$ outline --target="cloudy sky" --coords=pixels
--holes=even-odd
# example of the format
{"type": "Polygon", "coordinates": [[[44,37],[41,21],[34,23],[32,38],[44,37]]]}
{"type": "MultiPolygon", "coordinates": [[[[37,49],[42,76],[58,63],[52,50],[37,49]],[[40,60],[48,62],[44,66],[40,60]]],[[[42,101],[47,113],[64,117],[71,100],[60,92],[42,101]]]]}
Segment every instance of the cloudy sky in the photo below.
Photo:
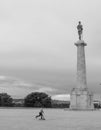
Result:
{"type": "Polygon", "coordinates": [[[45,91],[51,95],[62,94],[68,94],[71,90],[76,84],[76,46],[73,44],[78,40],[78,36],[76,27],[79,20],[82,22],[84,30],[83,35],[83,40],[87,43],[86,52],[87,77],[88,87],[95,93],[101,93],[101,85],[99,85],[101,82],[101,25],[100,27],[101,19],[101,0],[41,0],[4,0],[0,2],[0,74],[1,72],[0,85],[1,91],[6,91],[15,96],[23,96],[27,93],[33,91],[45,91]],[[12,84],[11,81],[15,81],[12,84]]]}

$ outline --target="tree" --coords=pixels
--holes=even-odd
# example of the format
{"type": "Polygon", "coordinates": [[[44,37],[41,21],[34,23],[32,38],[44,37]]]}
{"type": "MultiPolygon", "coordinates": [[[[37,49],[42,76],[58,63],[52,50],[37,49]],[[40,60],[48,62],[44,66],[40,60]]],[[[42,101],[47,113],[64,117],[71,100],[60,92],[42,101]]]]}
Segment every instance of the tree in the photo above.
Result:
{"type": "Polygon", "coordinates": [[[12,106],[13,105],[12,101],[13,103],[13,100],[10,95],[9,95],[6,93],[0,93],[0,106],[12,106]]]}
{"type": "Polygon", "coordinates": [[[33,92],[29,94],[25,97],[24,101],[24,105],[28,107],[51,107],[51,99],[46,93],[40,92],[33,92]]]}

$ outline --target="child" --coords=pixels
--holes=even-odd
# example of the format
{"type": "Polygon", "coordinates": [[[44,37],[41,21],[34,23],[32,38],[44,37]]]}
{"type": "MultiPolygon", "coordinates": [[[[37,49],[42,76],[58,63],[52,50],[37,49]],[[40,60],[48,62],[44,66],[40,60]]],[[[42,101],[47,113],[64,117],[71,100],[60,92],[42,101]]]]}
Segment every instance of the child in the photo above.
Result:
{"type": "Polygon", "coordinates": [[[44,120],[45,120],[45,119],[43,115],[44,112],[42,108],[39,113],[39,115],[38,115],[34,118],[42,117],[39,119],[44,120]]]}

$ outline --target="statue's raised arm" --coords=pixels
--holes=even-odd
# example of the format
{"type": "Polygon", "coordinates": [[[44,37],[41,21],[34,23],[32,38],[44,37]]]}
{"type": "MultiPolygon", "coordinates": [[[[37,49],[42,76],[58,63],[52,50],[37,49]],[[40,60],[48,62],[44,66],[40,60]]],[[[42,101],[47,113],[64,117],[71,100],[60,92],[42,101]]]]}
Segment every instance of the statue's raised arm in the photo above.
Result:
{"type": "Polygon", "coordinates": [[[81,35],[82,37],[83,29],[83,25],[82,27],[80,20],[79,23],[77,27],[79,38],[79,40],[83,40],[80,38],[82,38],[81,35]]]}

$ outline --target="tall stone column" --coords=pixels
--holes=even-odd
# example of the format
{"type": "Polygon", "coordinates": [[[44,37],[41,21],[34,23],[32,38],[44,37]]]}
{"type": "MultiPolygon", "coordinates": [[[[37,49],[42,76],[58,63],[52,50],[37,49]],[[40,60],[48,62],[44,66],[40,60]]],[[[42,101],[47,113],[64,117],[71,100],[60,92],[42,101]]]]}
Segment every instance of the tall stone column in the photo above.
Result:
{"type": "Polygon", "coordinates": [[[75,110],[92,110],[94,108],[93,105],[93,94],[89,92],[87,86],[86,71],[85,53],[85,47],[87,44],[81,39],[82,37],[82,32],[83,28],[80,21],[79,20],[79,25],[77,27],[79,36],[79,40],[74,44],[77,46],[77,85],[72,89],[71,94],[70,109],[75,110]]]}
{"type": "Polygon", "coordinates": [[[71,93],[71,97],[70,108],[73,110],[92,110],[93,108],[93,97],[92,93],[89,92],[87,87],[86,74],[86,70],[85,55],[85,51],[84,49],[86,48],[84,48],[87,44],[82,40],[80,40],[75,43],[75,44],[77,47],[77,86],[76,84],[75,88],[72,89],[71,93]]]}
{"type": "Polygon", "coordinates": [[[83,89],[81,90],[87,89],[86,73],[86,69],[85,56],[85,48],[84,48],[87,44],[82,40],[80,40],[76,43],[75,44],[77,47],[77,86],[76,86],[78,90],[80,90],[83,89]]]}

